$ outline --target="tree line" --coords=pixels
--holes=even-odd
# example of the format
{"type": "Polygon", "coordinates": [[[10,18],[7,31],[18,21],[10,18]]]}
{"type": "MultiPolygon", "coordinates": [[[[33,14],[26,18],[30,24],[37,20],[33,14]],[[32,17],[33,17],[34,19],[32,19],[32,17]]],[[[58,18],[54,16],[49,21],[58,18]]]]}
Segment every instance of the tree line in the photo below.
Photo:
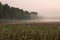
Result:
{"type": "Polygon", "coordinates": [[[32,12],[26,11],[25,11],[22,9],[17,8],[9,6],[8,4],[4,4],[4,6],[0,1],[0,19],[30,19],[30,13],[32,12]]]}

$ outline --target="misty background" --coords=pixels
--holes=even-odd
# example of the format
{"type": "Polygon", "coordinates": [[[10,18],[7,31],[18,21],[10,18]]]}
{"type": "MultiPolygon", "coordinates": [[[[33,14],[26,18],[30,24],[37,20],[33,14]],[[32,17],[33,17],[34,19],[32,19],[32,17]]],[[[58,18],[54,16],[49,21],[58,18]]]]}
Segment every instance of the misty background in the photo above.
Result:
{"type": "Polygon", "coordinates": [[[24,23],[25,21],[25,23],[38,22],[60,22],[60,0],[2,0],[4,1],[0,0],[0,23],[6,22],[6,23],[10,22],[8,23],[24,23]],[[26,19],[27,19],[27,20],[26,21],[26,19]]]}
{"type": "Polygon", "coordinates": [[[39,15],[43,15],[45,17],[51,17],[60,18],[60,0],[2,0],[4,1],[0,0],[4,5],[6,3],[11,6],[20,8],[26,10],[31,11],[35,11],[39,13],[39,15]]]}

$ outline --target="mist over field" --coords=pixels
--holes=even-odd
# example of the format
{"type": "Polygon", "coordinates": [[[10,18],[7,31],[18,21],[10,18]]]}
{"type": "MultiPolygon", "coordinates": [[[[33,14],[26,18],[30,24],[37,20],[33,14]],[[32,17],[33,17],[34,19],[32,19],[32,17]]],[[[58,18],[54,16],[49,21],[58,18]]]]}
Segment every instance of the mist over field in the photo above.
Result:
{"type": "Polygon", "coordinates": [[[60,0],[0,0],[0,40],[60,40],[60,0]]]}
{"type": "Polygon", "coordinates": [[[4,21],[9,22],[18,22],[16,23],[23,22],[60,22],[60,1],[59,3],[60,0],[5,0],[7,1],[3,0],[4,1],[0,0],[1,4],[0,3],[0,8],[3,10],[0,10],[1,15],[0,16],[0,21],[2,21],[6,22],[4,21]],[[37,14],[32,14],[35,13],[37,14]],[[3,14],[4,14],[4,15],[3,16],[3,14]]]}

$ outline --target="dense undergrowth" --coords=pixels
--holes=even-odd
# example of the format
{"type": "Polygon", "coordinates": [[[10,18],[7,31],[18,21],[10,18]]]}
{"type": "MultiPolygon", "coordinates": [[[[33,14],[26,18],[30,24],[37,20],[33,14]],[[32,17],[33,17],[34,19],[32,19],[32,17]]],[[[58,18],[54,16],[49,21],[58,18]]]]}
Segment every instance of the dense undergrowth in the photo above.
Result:
{"type": "Polygon", "coordinates": [[[60,40],[60,25],[56,24],[57,25],[53,24],[52,25],[50,24],[1,24],[0,27],[0,40],[60,40]]]}

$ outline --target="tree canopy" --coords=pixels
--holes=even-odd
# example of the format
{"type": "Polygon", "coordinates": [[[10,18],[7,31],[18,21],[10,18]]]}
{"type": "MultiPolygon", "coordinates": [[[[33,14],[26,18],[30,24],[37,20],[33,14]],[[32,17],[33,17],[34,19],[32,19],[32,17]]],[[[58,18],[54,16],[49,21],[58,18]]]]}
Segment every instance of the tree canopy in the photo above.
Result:
{"type": "Polygon", "coordinates": [[[0,19],[29,19],[30,17],[30,12],[29,11],[25,11],[22,9],[17,8],[13,7],[11,7],[7,4],[5,4],[3,5],[0,1],[0,19]]]}

